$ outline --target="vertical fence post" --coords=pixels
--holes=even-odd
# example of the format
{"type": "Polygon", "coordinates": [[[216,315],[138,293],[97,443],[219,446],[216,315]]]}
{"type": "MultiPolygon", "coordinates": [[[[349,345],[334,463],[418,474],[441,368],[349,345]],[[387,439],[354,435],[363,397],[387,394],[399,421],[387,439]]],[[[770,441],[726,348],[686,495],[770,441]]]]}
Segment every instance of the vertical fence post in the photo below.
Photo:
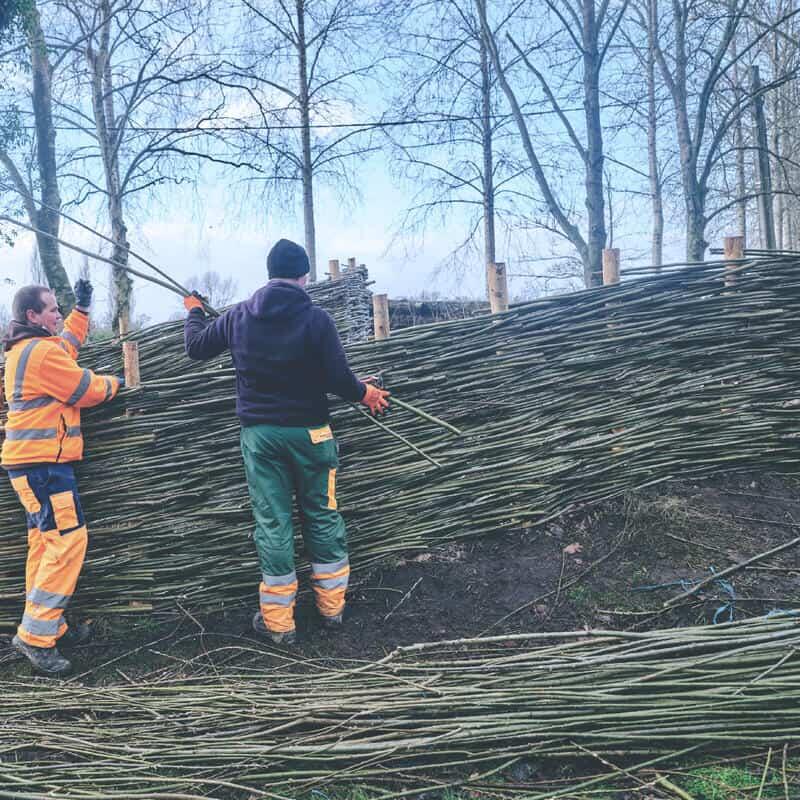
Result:
{"type": "MultiPolygon", "coordinates": [[[[726,261],[735,261],[744,257],[745,237],[740,234],[735,236],[728,236],[724,237],[723,247],[724,257],[726,261]]],[[[726,287],[732,287],[736,282],[736,278],[735,274],[727,274],[724,282],[726,287]]],[[[740,265],[736,263],[726,263],[727,269],[733,269],[740,265]]]]}
{"type": "Polygon", "coordinates": [[[373,310],[374,332],[375,340],[384,340],[390,338],[390,324],[388,298],[388,294],[375,294],[373,297],[373,310]]]}
{"type": "MultiPolygon", "coordinates": [[[[602,274],[603,286],[614,286],[620,283],[620,248],[604,248],[602,251],[602,274]]],[[[624,446],[617,445],[611,447],[611,451],[615,453],[619,453],[624,451],[624,446]]],[[[613,427],[612,434],[620,434],[625,432],[625,427],[613,427]]],[[[607,326],[611,332],[616,327],[613,323],[609,323],[607,326]]],[[[604,307],[611,309],[617,304],[609,303],[604,307]]]]}
{"type": "Polygon", "coordinates": [[[355,270],[357,266],[357,259],[354,257],[349,257],[348,260],[348,264],[347,269],[350,270],[355,270]]]}
{"type": "Polygon", "coordinates": [[[127,341],[122,344],[123,350],[123,356],[125,383],[127,388],[134,388],[140,386],[140,368],[138,343],[133,341],[127,341]]]}
{"type": "Polygon", "coordinates": [[[338,280],[341,276],[340,267],[340,263],[338,259],[332,259],[328,261],[329,271],[329,276],[330,280],[338,280]]]}
{"type": "Polygon", "coordinates": [[[620,248],[605,248],[602,252],[602,274],[604,286],[615,285],[620,282],[620,248]]]}
{"type": "MultiPolygon", "coordinates": [[[[138,387],[140,384],[140,373],[138,343],[130,341],[122,341],[124,375],[126,387],[138,387]]],[[[119,322],[119,329],[120,337],[126,336],[129,331],[128,318],[122,317],[119,322]]]]}
{"type": "Polygon", "coordinates": [[[487,267],[487,277],[489,300],[492,314],[502,313],[508,310],[509,306],[509,299],[507,281],[506,266],[504,262],[498,262],[496,263],[490,263],[487,267]]]}

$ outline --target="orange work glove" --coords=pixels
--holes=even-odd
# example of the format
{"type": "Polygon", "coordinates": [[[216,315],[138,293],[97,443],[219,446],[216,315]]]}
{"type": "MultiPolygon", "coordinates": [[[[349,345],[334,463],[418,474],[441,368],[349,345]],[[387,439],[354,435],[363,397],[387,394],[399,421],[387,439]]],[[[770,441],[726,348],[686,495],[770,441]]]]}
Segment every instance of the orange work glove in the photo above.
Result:
{"type": "Polygon", "coordinates": [[[387,398],[390,396],[390,392],[379,388],[370,383],[366,383],[366,393],[360,402],[368,407],[373,415],[381,413],[389,408],[389,402],[387,398]]]}
{"type": "Polygon", "coordinates": [[[184,305],[187,311],[191,311],[196,308],[204,311],[204,305],[200,295],[196,292],[192,292],[192,294],[184,297],[183,300],[184,305]]]}

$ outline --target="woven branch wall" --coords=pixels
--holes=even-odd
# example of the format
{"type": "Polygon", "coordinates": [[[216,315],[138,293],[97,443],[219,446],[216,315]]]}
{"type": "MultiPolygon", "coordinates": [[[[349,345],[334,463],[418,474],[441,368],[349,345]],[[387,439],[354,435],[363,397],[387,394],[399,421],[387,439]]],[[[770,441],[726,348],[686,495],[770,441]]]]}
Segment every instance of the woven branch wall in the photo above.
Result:
{"type": "MultiPolygon", "coordinates": [[[[385,341],[349,345],[353,367],[361,374],[382,371],[395,394],[458,426],[465,434],[459,438],[399,408],[390,413],[387,423],[444,464],[439,470],[347,405],[334,406],[334,425],[341,449],[340,507],[347,521],[354,567],[362,567],[390,553],[502,529],[531,527],[584,502],[603,500],[671,477],[704,476],[727,468],[797,471],[800,452],[800,258],[753,260],[739,270],[734,285],[726,285],[721,265],[710,264],[527,304],[507,313],[408,329],[385,341]]],[[[78,470],[92,547],[79,590],[82,605],[100,610],[142,608],[174,600],[211,605],[254,596],[258,577],[249,504],[239,453],[232,370],[228,359],[187,368],[176,326],[160,326],[140,335],[144,388],[84,416],[88,458],[78,470]]],[[[7,482],[0,483],[0,623],[13,624],[20,612],[26,544],[22,514],[7,482]]],[[[86,354],[93,366],[119,368],[119,352],[109,344],[86,354]]]]}

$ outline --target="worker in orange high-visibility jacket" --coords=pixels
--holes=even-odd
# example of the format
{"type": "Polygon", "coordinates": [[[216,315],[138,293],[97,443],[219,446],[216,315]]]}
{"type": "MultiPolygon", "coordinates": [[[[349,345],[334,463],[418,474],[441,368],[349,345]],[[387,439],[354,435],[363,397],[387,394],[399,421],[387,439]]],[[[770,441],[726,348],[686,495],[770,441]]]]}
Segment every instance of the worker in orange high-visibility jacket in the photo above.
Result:
{"type": "Polygon", "coordinates": [[[9,411],[2,448],[2,463],[25,511],[28,529],[28,556],[26,566],[26,603],[23,617],[12,643],[41,672],[54,675],[70,671],[70,662],[59,653],[55,642],[78,642],[89,638],[86,625],[69,629],[63,614],[73,594],[84,561],[88,537],[72,464],[84,456],[80,422],[80,409],[98,405],[115,397],[123,381],[119,377],[98,375],[77,365],[77,354],[88,333],[92,285],[82,278],[75,284],[76,306],[63,323],[63,332],[59,335],[62,319],[54,294],[44,286],[21,287],[13,299],[13,316],[5,341],[4,389],[9,411]]]}

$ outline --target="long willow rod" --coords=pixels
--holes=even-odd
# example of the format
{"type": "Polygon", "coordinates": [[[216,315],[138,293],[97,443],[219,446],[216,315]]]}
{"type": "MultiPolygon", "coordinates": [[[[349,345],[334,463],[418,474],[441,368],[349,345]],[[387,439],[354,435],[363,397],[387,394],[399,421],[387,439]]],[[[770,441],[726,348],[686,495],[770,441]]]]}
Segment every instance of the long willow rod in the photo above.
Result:
{"type": "MultiPolygon", "coordinates": [[[[54,213],[103,240],[115,246],[119,245],[111,238],[63,211],[40,200],[37,200],[28,194],[27,197],[30,202],[37,204],[46,209],[54,213]]],[[[189,291],[168,274],[153,263],[133,250],[130,246],[126,246],[126,252],[153,270],[160,275],[166,280],[172,283],[182,292],[184,296],[188,295],[189,291]]],[[[0,184],[0,188],[12,191],[17,191],[16,187],[11,187],[6,184],[0,184]]]]}
{"type": "MultiPolygon", "coordinates": [[[[4,221],[53,240],[65,247],[95,260],[110,264],[115,267],[168,290],[183,297],[187,296],[189,292],[181,287],[177,282],[170,278],[173,283],[168,283],[123,264],[115,260],[103,256],[66,241],[55,235],[6,215],[0,215],[0,221],[4,221]]],[[[219,316],[219,312],[204,301],[204,305],[207,312],[214,316],[219,316]]]]}
{"type": "Polygon", "coordinates": [[[392,394],[392,402],[402,408],[419,417],[435,424],[458,436],[462,436],[462,431],[456,427],[434,416],[411,404],[401,400],[392,394]]]}
{"type": "Polygon", "coordinates": [[[420,455],[436,467],[441,468],[442,464],[426,453],[422,449],[415,445],[405,437],[394,430],[384,423],[379,420],[370,413],[353,404],[352,406],[370,421],[400,441],[405,445],[420,455]]]}

